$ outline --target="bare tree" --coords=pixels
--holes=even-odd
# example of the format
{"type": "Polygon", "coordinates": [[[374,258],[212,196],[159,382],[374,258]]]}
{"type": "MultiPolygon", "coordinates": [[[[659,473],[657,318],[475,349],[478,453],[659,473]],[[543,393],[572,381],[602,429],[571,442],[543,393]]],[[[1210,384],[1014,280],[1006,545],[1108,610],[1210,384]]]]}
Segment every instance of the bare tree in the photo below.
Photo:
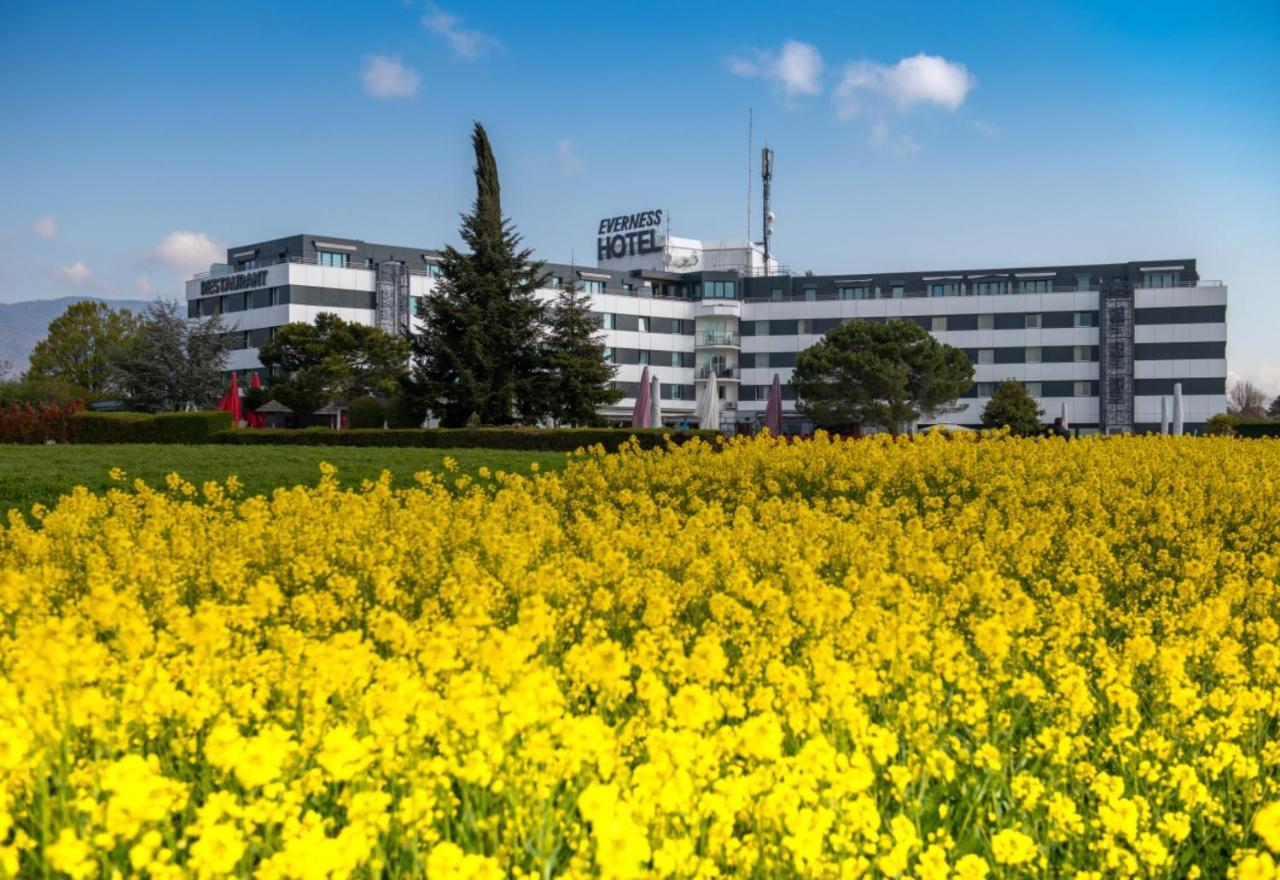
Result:
{"type": "Polygon", "coordinates": [[[1239,380],[1233,384],[1228,393],[1228,413],[1245,418],[1265,418],[1267,413],[1267,399],[1265,393],[1257,386],[1247,380],[1239,380]]]}

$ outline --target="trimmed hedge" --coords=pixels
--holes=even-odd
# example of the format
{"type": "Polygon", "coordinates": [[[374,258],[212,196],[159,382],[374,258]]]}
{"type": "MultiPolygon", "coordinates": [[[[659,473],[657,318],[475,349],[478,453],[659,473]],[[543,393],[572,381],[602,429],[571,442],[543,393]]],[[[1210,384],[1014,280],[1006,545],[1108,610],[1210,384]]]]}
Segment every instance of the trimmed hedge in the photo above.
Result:
{"type": "Polygon", "coordinates": [[[545,451],[570,451],[598,444],[613,452],[634,435],[643,449],[662,447],[667,437],[677,445],[698,437],[712,443],[719,432],[707,430],[652,429],[570,428],[550,429],[528,428],[432,429],[345,429],[309,428],[302,430],[272,429],[222,431],[213,436],[212,442],[241,445],[320,445],[370,447],[470,448],[510,449],[545,451]]]}
{"type": "Polygon", "coordinates": [[[203,412],[162,413],[154,415],[138,413],[106,413],[78,412],[71,419],[71,439],[73,443],[92,444],[117,443],[150,443],[191,444],[210,443],[215,434],[230,430],[232,423],[231,413],[223,411],[203,412]]]}
{"type": "Polygon", "coordinates": [[[1264,420],[1253,420],[1249,421],[1240,421],[1233,425],[1237,436],[1243,438],[1257,438],[1280,437],[1280,421],[1264,420]]]}

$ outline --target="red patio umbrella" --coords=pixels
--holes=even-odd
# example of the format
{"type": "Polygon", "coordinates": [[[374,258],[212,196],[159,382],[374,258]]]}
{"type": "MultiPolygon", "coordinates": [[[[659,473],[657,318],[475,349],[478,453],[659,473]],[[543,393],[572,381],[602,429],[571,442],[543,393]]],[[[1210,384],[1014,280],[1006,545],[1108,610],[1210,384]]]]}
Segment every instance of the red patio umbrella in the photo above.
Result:
{"type": "MultiPolygon", "coordinates": [[[[255,412],[249,412],[245,414],[249,427],[254,428],[262,428],[265,424],[265,416],[255,412]]],[[[259,374],[256,370],[252,375],[250,386],[253,389],[261,389],[262,386],[259,374]]]]}
{"type": "Polygon", "coordinates": [[[773,436],[780,436],[782,432],[782,402],[779,376],[775,373],[764,414],[764,427],[768,429],[773,436]]]}
{"type": "Polygon", "coordinates": [[[220,401],[218,406],[220,410],[231,412],[234,423],[238,424],[242,417],[241,404],[237,373],[233,371],[230,375],[230,384],[226,393],[220,401]]]}
{"type": "Polygon", "coordinates": [[[649,427],[651,403],[651,396],[649,367],[645,365],[636,395],[636,400],[632,418],[632,428],[645,428],[649,427]]]}

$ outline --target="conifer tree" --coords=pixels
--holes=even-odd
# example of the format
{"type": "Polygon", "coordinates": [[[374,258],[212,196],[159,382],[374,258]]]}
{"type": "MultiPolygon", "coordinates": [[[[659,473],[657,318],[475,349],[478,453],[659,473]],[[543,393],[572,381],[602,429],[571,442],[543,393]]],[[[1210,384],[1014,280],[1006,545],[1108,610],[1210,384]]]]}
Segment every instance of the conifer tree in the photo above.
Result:
{"type": "Polygon", "coordinates": [[[1033,436],[1043,432],[1044,428],[1040,420],[1044,412],[1023,383],[1010,377],[997,385],[992,396],[981,414],[982,424],[988,428],[1008,427],[1011,434],[1018,436],[1033,436]]]}
{"type": "Polygon", "coordinates": [[[549,412],[556,424],[581,426],[601,424],[602,420],[597,411],[599,407],[618,402],[623,392],[608,385],[618,369],[605,359],[604,344],[599,334],[601,328],[589,311],[589,299],[575,283],[568,283],[562,288],[550,313],[545,354],[549,412]]]}
{"type": "Polygon", "coordinates": [[[475,123],[472,139],[475,156],[476,198],[471,212],[463,216],[460,234],[467,252],[446,245],[440,257],[441,275],[425,303],[425,332],[413,338],[414,370],[407,389],[447,427],[462,427],[475,417],[480,423],[497,425],[537,421],[547,413],[546,384],[541,363],[545,309],[534,292],[546,283],[542,262],[534,261],[510,222],[502,213],[497,165],[483,125],[475,123]]]}

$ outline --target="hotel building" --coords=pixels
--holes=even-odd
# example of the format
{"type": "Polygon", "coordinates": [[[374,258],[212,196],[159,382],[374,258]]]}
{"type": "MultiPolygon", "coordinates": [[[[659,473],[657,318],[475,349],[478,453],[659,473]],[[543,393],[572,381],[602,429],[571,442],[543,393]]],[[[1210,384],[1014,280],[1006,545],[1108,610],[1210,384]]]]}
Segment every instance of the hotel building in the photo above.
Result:
{"type": "MultiPolygon", "coordinates": [[[[603,414],[619,422],[629,417],[643,368],[659,378],[665,422],[676,425],[692,419],[698,394],[714,372],[724,430],[750,430],[760,423],[773,375],[782,378],[786,431],[810,430],[787,383],[798,354],[844,320],[913,320],[943,342],[963,349],[975,365],[975,385],[960,399],[960,409],[941,420],[974,427],[996,384],[1009,377],[1024,382],[1045,411],[1046,422],[1066,410],[1072,429],[1111,432],[1160,430],[1162,400],[1181,384],[1186,431],[1199,431],[1210,416],[1225,411],[1227,288],[1222,282],[1202,279],[1192,258],[1141,260],[1122,263],[794,275],[779,267],[755,242],[691,240],[661,233],[661,211],[601,220],[595,268],[547,263],[548,287],[539,293],[550,300],[560,284],[577,284],[590,296],[624,399],[603,414]]],[[[227,260],[185,284],[189,317],[221,314],[235,334],[228,369],[250,373],[261,368],[256,349],[285,323],[312,321],[321,311],[393,331],[403,326],[420,331],[421,303],[438,278],[438,252],[324,235],[301,234],[227,249],[227,260]]]]}

